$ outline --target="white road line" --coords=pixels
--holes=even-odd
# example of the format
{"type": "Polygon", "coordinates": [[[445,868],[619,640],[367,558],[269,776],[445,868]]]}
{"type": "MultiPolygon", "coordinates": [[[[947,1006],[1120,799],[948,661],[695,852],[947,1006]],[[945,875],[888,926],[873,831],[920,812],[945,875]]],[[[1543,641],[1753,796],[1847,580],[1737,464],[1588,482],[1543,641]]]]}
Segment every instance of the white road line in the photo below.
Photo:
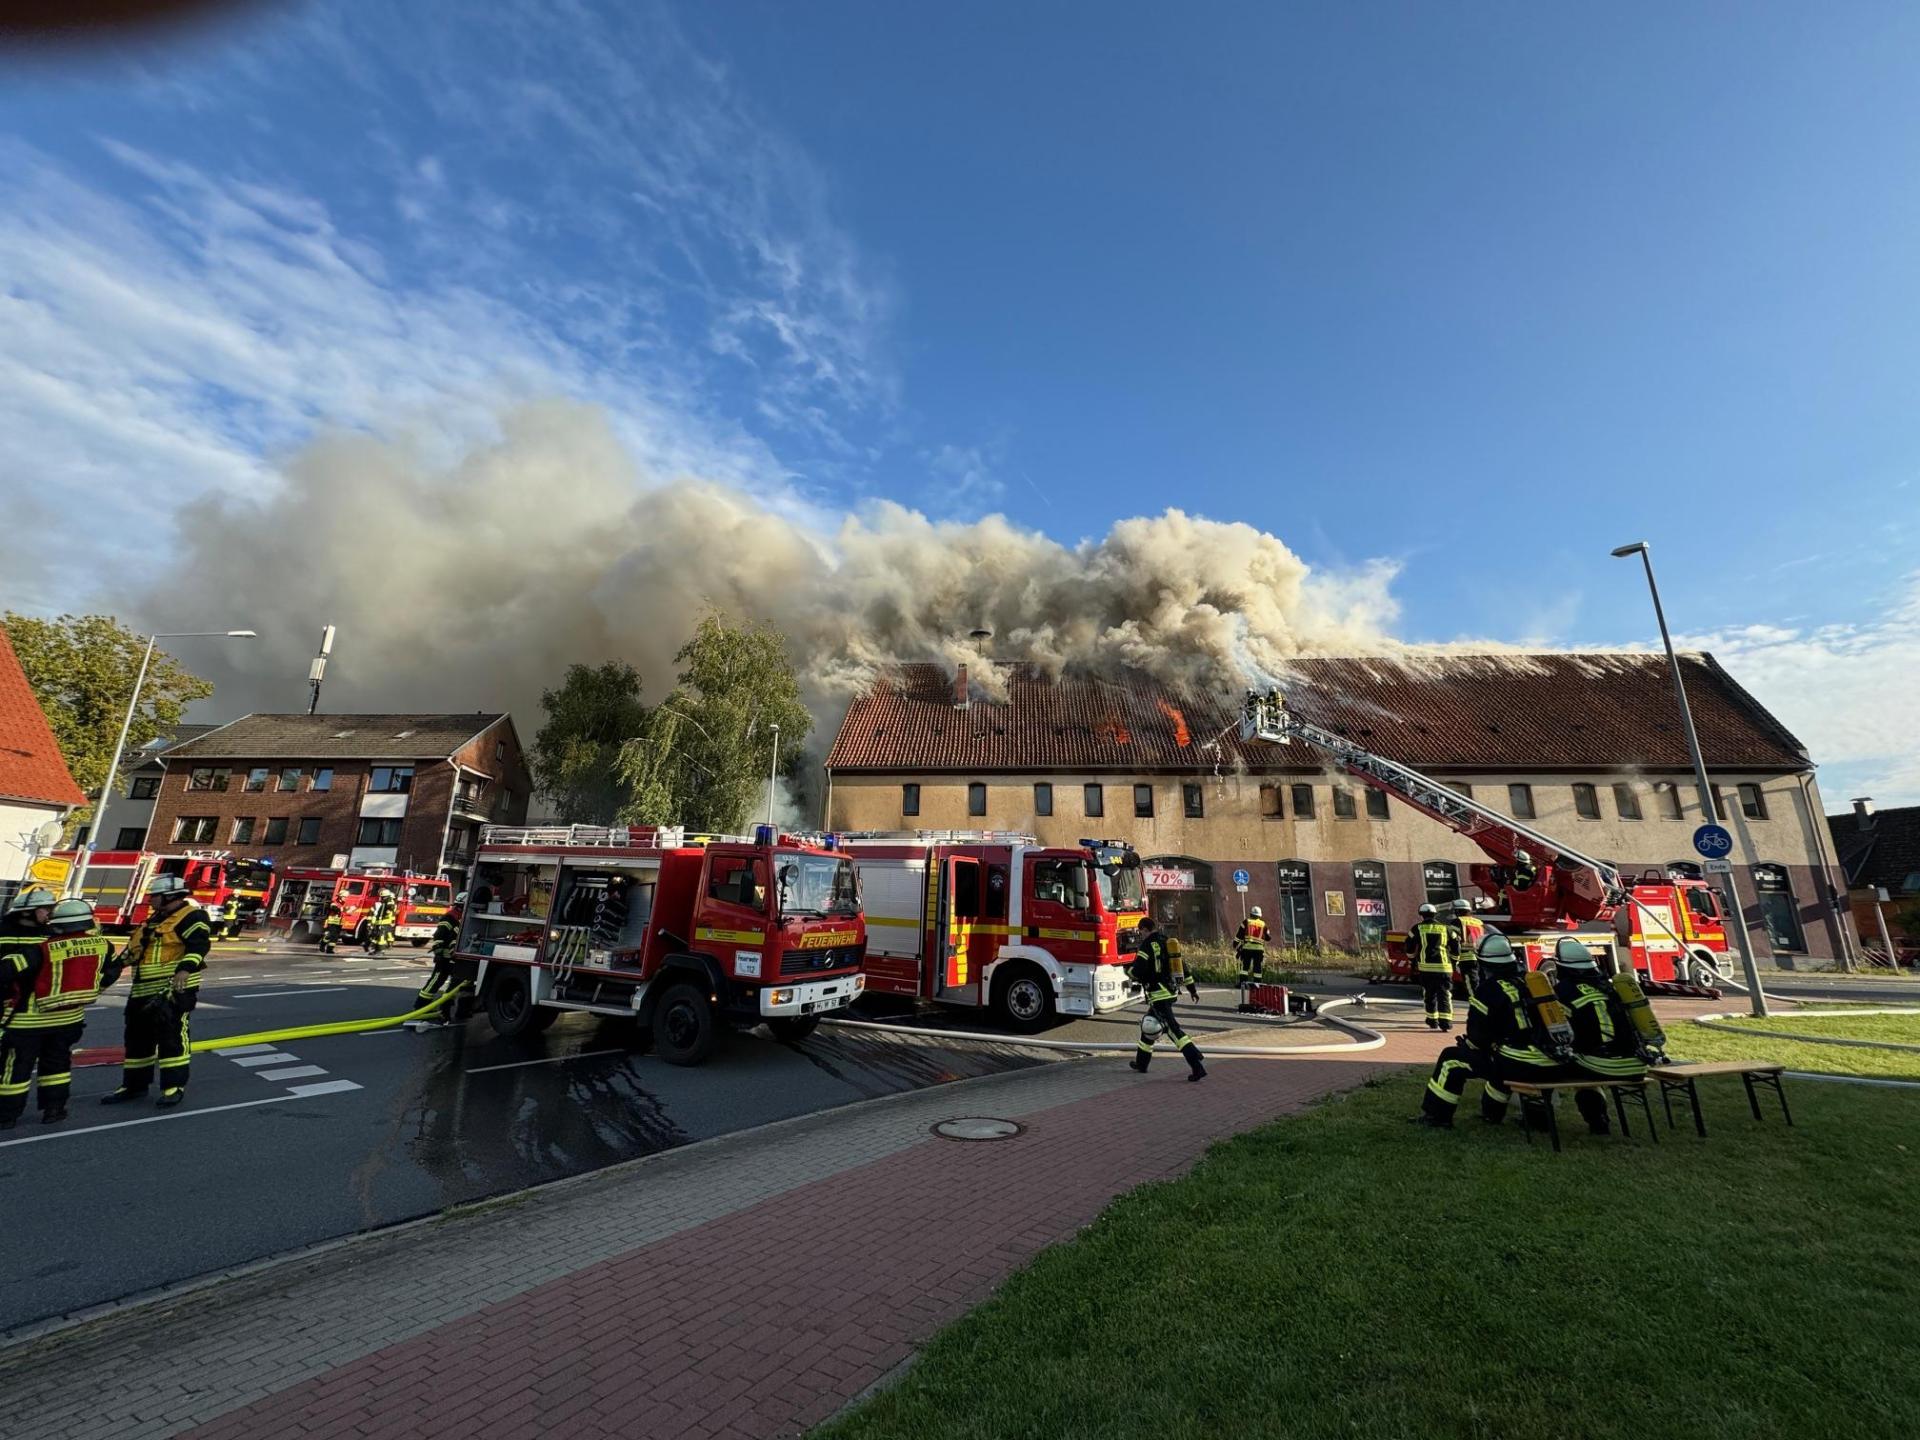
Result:
{"type": "Polygon", "coordinates": [[[303,1098],[358,1090],[362,1088],[358,1083],[341,1079],[331,1080],[292,1086],[289,1093],[293,1096],[303,1098]]]}
{"type": "Polygon", "coordinates": [[[275,1047],[262,1043],[256,1043],[247,1045],[219,1048],[211,1052],[227,1057],[262,1054],[272,1051],[275,1047]]]}
{"type": "Polygon", "coordinates": [[[277,1081],[308,1078],[327,1074],[326,1068],[312,1065],[302,1065],[290,1068],[271,1070],[261,1070],[254,1072],[262,1078],[271,1081],[277,1081]]]}
{"type": "Polygon", "coordinates": [[[28,1143],[89,1135],[104,1131],[166,1121],[172,1121],[301,1098],[296,1092],[267,1098],[196,1109],[183,1109],[135,1119],[67,1130],[55,1130],[0,1142],[0,1148],[28,1143]]]}
{"type": "Polygon", "coordinates": [[[470,1067],[463,1073],[472,1074],[537,1065],[561,1063],[579,1059],[627,1053],[623,1047],[591,1052],[578,1052],[550,1057],[478,1067],[470,1067]]]}
{"type": "Polygon", "coordinates": [[[234,1063],[249,1068],[273,1064],[284,1064],[298,1061],[298,1056],[264,1047],[269,1049],[269,1053],[257,1054],[234,1058],[234,1063]]]}
{"type": "Polygon", "coordinates": [[[328,993],[346,988],[342,986],[305,986],[297,989],[266,992],[253,992],[235,995],[231,999],[274,998],[319,993],[328,993]]]}

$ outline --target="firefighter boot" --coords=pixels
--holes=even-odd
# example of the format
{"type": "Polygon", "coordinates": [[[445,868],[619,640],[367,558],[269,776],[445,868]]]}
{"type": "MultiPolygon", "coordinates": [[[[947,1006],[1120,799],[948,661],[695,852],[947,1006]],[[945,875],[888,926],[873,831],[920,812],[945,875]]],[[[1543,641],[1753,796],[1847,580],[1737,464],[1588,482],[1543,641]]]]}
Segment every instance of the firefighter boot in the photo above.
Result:
{"type": "Polygon", "coordinates": [[[156,1108],[171,1108],[180,1104],[184,1099],[184,1087],[164,1087],[156,1101],[156,1108]]]}
{"type": "Polygon", "coordinates": [[[146,1087],[131,1089],[123,1085],[107,1095],[100,1098],[99,1103],[103,1105],[117,1105],[144,1098],[147,1093],[146,1087]]]}
{"type": "Polygon", "coordinates": [[[68,1119],[68,1108],[65,1100],[44,1108],[42,1114],[42,1125],[50,1125],[60,1123],[68,1119]]]}

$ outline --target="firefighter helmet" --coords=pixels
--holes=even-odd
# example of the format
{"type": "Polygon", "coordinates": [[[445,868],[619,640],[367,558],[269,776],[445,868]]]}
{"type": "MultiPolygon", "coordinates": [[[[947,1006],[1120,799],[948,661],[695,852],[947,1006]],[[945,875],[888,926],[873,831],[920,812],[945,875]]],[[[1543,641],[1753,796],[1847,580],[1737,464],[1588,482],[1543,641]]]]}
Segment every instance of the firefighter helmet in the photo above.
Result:
{"type": "Polygon", "coordinates": [[[1471,902],[1463,898],[1454,900],[1452,907],[1457,913],[1471,913],[1473,908],[1471,902]]]}
{"type": "Polygon", "coordinates": [[[1523,863],[1531,863],[1531,856],[1525,849],[1517,849],[1514,855],[1515,861],[1523,863]]]}
{"type": "Polygon", "coordinates": [[[390,899],[394,897],[394,893],[391,888],[383,887],[378,892],[378,897],[384,899],[390,899]]]}
{"type": "Polygon", "coordinates": [[[1437,913],[1436,908],[1432,903],[1424,903],[1418,907],[1418,913],[1423,916],[1432,916],[1437,913]]]}
{"type": "Polygon", "coordinates": [[[56,905],[56,897],[51,890],[41,886],[35,886],[22,891],[15,898],[9,908],[10,911],[22,911],[38,909],[50,909],[56,905]]]}
{"type": "Polygon", "coordinates": [[[1249,914],[1249,918],[1256,919],[1263,918],[1263,913],[1260,906],[1256,905],[1250,908],[1249,914]]]}
{"type": "Polygon", "coordinates": [[[91,929],[96,921],[90,902],[76,897],[61,900],[54,905],[48,928],[60,933],[80,933],[91,929]]]}
{"type": "Polygon", "coordinates": [[[184,898],[190,895],[189,887],[183,879],[174,875],[162,875],[155,878],[148,886],[146,894],[149,901],[160,902],[173,898],[184,898]]]}
{"type": "Polygon", "coordinates": [[[1565,969],[1597,969],[1596,962],[1587,947],[1579,941],[1570,937],[1562,937],[1557,942],[1554,955],[1556,966],[1565,969]]]}
{"type": "Polygon", "coordinates": [[[1496,932],[1488,934],[1482,938],[1476,948],[1475,953],[1482,966],[1517,966],[1518,960],[1507,937],[1496,932]]]}
{"type": "Polygon", "coordinates": [[[1162,1022],[1154,1015],[1148,1014],[1141,1020],[1141,1034],[1145,1039],[1151,1040],[1159,1036],[1163,1030],[1162,1022]]]}

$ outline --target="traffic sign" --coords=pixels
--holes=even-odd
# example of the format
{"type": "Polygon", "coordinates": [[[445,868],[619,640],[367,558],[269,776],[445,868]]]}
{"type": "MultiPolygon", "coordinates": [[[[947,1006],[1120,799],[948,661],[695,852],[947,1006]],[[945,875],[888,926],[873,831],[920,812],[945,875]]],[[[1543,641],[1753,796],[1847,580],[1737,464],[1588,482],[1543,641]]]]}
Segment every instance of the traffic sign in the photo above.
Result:
{"type": "Polygon", "coordinates": [[[1694,831],[1693,843],[1697,853],[1709,859],[1719,859],[1729,855],[1733,846],[1733,837],[1725,827],[1712,824],[1703,824],[1694,831]]]}
{"type": "Polygon", "coordinates": [[[1250,882],[1250,873],[1242,867],[1232,872],[1232,881],[1235,886],[1242,889],[1246,888],[1250,882]]]}
{"type": "Polygon", "coordinates": [[[65,887],[72,869],[72,861],[63,857],[48,856],[35,860],[29,867],[28,874],[30,879],[57,890],[65,887]]]}
{"type": "Polygon", "coordinates": [[[1711,875],[1730,875],[1732,871],[1732,863],[1726,859],[1707,859],[1703,867],[1704,873],[1711,875]]]}

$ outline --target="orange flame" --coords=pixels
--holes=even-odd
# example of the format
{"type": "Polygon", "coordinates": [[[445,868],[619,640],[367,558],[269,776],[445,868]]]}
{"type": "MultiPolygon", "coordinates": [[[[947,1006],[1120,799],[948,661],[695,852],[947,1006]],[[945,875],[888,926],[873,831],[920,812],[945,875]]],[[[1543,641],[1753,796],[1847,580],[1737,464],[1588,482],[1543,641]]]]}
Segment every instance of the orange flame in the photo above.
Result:
{"type": "Polygon", "coordinates": [[[1156,699],[1157,708],[1173,723],[1176,746],[1182,748],[1189,746],[1191,739],[1189,727],[1183,715],[1179,709],[1163,699],[1156,699]]]}
{"type": "Polygon", "coordinates": [[[1117,718],[1104,722],[1102,728],[1112,743],[1119,745],[1129,744],[1131,739],[1130,732],[1117,718]]]}

